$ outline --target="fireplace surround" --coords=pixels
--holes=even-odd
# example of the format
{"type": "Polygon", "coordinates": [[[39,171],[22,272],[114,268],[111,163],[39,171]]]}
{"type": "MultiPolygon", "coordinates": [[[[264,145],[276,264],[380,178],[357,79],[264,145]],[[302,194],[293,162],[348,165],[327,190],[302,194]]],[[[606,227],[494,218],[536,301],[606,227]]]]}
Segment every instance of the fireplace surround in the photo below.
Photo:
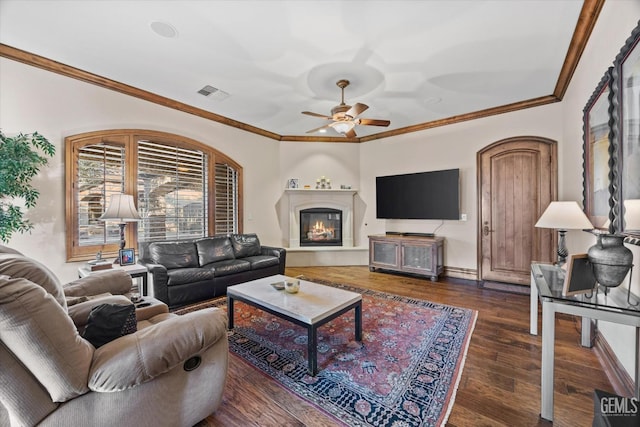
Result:
{"type": "Polygon", "coordinates": [[[342,211],[337,209],[322,207],[304,209],[300,210],[300,246],[342,246],[342,211]]]}
{"type": "MultiPolygon", "coordinates": [[[[295,248],[308,247],[305,245],[301,245],[301,236],[300,211],[305,209],[320,208],[334,209],[342,212],[342,242],[341,246],[336,245],[332,245],[333,248],[354,248],[354,196],[358,190],[350,189],[286,189],[285,193],[288,199],[288,206],[284,205],[288,215],[288,227],[284,229],[288,231],[288,235],[284,236],[285,241],[289,241],[289,248],[295,248]]],[[[321,245],[317,249],[322,249],[321,245]]],[[[310,249],[314,249],[312,245],[310,249]]]]}

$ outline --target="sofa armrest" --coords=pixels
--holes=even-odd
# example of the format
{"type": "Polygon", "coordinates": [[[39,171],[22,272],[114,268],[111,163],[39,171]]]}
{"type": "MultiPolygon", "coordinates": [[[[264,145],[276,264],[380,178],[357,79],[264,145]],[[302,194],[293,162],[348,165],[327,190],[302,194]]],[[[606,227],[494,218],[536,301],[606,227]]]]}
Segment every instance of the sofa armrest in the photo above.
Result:
{"type": "Polygon", "coordinates": [[[214,308],[209,308],[168,319],[132,334],[121,337],[102,346],[95,351],[89,375],[89,389],[98,392],[109,392],[126,390],[149,381],[167,372],[209,348],[221,339],[227,339],[226,329],[227,323],[225,311],[214,308]]]}
{"type": "Polygon", "coordinates": [[[275,256],[279,258],[279,274],[285,275],[286,259],[286,248],[267,246],[262,245],[261,248],[261,254],[264,255],[275,256]]]}
{"type": "Polygon", "coordinates": [[[139,263],[145,266],[152,277],[152,282],[154,291],[153,296],[157,299],[169,305],[168,288],[167,290],[168,283],[168,279],[167,268],[160,264],[149,263],[140,261],[139,263]]]}

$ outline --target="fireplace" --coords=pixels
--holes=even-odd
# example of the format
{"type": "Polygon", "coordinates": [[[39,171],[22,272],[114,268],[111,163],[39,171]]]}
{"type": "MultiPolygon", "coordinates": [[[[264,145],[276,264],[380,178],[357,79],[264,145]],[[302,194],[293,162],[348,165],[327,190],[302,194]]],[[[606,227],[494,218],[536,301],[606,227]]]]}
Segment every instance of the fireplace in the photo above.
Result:
{"type": "Polygon", "coordinates": [[[342,211],[337,209],[319,207],[300,210],[300,246],[342,246],[342,211]]]}

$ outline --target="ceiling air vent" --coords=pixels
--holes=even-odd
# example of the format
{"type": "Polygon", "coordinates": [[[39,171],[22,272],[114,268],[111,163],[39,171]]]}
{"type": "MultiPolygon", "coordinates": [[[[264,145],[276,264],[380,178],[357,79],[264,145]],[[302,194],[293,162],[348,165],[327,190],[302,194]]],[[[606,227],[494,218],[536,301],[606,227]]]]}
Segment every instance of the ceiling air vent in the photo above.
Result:
{"type": "Polygon", "coordinates": [[[229,93],[226,92],[212,86],[207,85],[202,88],[197,92],[202,95],[210,98],[216,100],[221,101],[229,97],[229,93]]]}

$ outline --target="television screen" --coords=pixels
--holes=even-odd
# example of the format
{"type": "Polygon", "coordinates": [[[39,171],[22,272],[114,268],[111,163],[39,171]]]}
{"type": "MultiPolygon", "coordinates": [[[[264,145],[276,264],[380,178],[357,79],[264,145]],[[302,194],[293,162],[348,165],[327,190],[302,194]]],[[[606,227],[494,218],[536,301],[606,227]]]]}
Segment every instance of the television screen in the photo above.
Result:
{"type": "Polygon", "coordinates": [[[376,177],[376,217],[380,219],[438,219],[459,220],[460,213],[459,202],[459,169],[446,170],[376,177]]]}

